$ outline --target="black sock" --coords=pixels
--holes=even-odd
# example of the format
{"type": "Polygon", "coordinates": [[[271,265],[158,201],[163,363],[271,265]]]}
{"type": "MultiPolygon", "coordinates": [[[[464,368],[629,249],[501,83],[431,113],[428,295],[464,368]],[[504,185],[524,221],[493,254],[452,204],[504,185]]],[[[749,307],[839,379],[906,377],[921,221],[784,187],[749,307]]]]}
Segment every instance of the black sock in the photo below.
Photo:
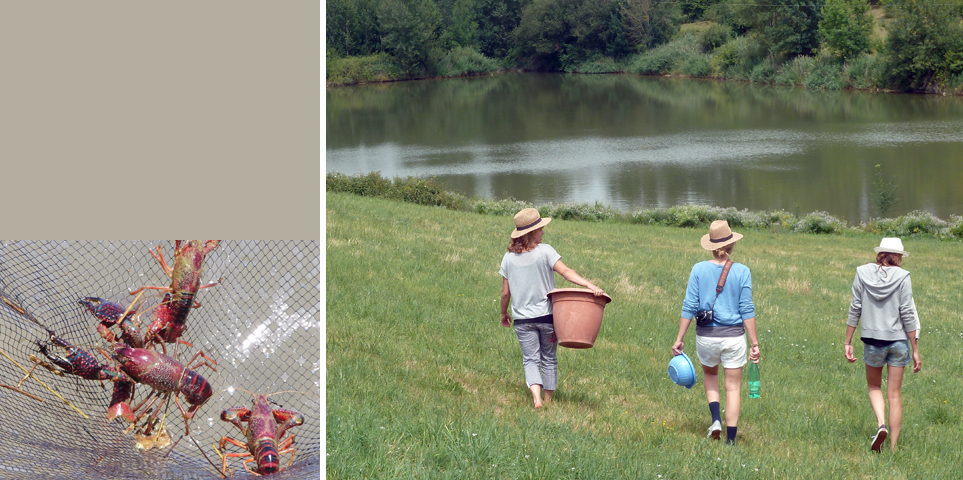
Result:
{"type": "Polygon", "coordinates": [[[729,444],[734,444],[737,432],[737,427],[731,426],[727,426],[726,428],[727,438],[726,443],[729,444]]]}
{"type": "Polygon", "coordinates": [[[709,402],[709,408],[712,418],[713,422],[717,421],[721,422],[720,411],[720,402],[709,402]]]}

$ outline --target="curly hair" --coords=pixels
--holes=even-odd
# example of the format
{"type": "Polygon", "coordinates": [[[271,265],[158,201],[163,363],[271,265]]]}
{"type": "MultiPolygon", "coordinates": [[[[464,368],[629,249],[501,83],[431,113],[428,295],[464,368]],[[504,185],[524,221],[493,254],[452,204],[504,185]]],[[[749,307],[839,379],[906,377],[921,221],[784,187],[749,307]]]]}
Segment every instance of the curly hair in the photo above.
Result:
{"type": "Polygon", "coordinates": [[[519,254],[524,253],[533,249],[538,245],[533,234],[540,229],[536,229],[519,237],[511,239],[507,249],[508,252],[519,254]]]}
{"type": "Polygon", "coordinates": [[[902,257],[904,257],[900,254],[889,252],[878,252],[876,259],[876,263],[881,266],[894,266],[901,267],[902,257]]]}

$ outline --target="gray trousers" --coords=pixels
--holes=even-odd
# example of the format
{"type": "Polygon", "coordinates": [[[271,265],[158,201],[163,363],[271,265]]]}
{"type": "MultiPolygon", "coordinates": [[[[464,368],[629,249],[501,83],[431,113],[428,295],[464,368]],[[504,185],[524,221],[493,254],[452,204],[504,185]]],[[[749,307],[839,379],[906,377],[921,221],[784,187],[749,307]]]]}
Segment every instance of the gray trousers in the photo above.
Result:
{"type": "Polygon", "coordinates": [[[557,356],[557,341],[553,324],[547,323],[528,323],[514,326],[521,348],[526,381],[529,387],[536,384],[541,385],[544,390],[555,390],[557,385],[557,367],[558,363],[557,356]]]}

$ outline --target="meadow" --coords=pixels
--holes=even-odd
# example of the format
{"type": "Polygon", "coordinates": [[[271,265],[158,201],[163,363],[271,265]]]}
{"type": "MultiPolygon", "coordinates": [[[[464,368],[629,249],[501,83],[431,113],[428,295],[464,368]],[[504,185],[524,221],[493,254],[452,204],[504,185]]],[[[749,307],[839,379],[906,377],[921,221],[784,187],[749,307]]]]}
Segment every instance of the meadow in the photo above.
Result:
{"type": "MultiPolygon", "coordinates": [[[[880,236],[867,234],[817,235],[743,228],[732,258],[751,268],[762,360],[762,398],[749,399],[744,386],[737,446],[731,447],[704,438],[709,422],[701,375],[691,390],[673,384],[666,374],[689,270],[693,264],[710,257],[698,244],[706,229],[556,219],[546,228],[543,242],[554,246],[568,265],[612,296],[595,347],[581,350],[559,348],[559,386],[552,405],[534,411],[522,372],[520,351],[513,330],[499,326],[500,263],[513,225],[511,215],[499,217],[332,192],[326,193],[326,477],[332,479],[379,478],[405,479],[816,478],[954,478],[959,476],[963,404],[963,322],[958,311],[963,307],[960,242],[921,237],[903,237],[921,320],[922,372],[905,374],[903,389],[904,416],[899,451],[874,454],[868,446],[877,426],[869,406],[862,362],[848,363],[843,356],[845,325],[855,267],[873,260],[880,236]]],[[[694,329],[690,327],[685,348],[696,363],[694,329]]],[[[862,344],[855,340],[856,356],[861,359],[862,344]]],[[[572,286],[556,275],[557,287],[572,286]]]]}

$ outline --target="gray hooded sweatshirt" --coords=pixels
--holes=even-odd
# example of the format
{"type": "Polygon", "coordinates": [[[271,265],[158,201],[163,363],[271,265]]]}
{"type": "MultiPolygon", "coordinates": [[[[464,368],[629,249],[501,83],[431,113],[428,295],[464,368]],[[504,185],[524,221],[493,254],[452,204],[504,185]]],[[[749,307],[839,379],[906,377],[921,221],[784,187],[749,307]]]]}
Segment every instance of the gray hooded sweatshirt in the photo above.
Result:
{"type": "Polygon", "coordinates": [[[847,325],[855,327],[862,322],[860,337],[887,341],[906,340],[907,334],[919,330],[919,325],[915,309],[909,272],[899,267],[893,266],[881,267],[874,263],[858,266],[852,289],[852,298],[847,325]]]}

